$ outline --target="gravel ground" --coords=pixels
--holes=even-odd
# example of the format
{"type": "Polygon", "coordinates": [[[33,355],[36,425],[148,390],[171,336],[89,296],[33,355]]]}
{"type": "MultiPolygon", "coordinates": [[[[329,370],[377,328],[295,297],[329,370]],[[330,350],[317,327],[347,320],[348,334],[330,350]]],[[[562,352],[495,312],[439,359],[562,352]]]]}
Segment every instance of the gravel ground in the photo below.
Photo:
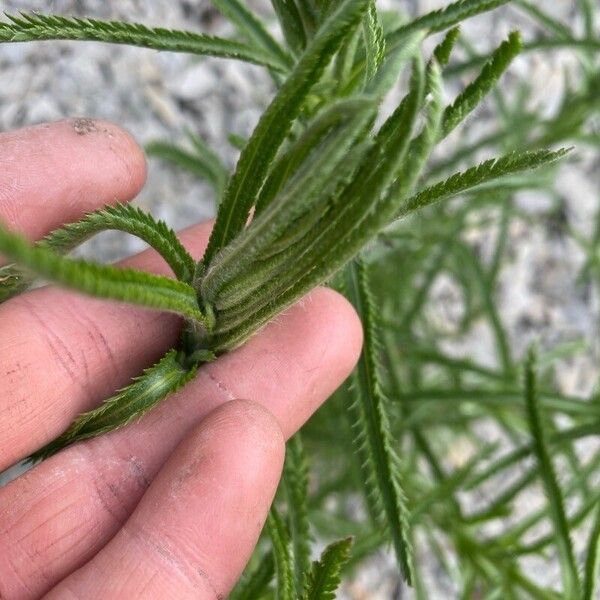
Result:
{"type": "MultiPolygon", "coordinates": [[[[91,43],[46,43],[0,45],[0,72],[6,84],[0,87],[0,131],[67,117],[84,116],[113,120],[128,129],[143,144],[157,138],[179,140],[186,126],[202,134],[231,166],[237,155],[227,141],[229,132],[248,136],[273,91],[270,81],[260,68],[240,63],[215,59],[196,60],[188,56],[91,43]]],[[[523,349],[534,336],[548,346],[580,338],[588,341],[589,351],[564,364],[558,383],[565,394],[589,393],[598,375],[598,321],[599,299],[592,289],[581,290],[576,284],[577,273],[585,257],[571,240],[554,233],[550,227],[531,228],[517,222],[510,232],[511,259],[502,276],[501,297],[502,316],[517,348],[523,349]]],[[[0,9],[10,12],[25,10],[140,21],[150,25],[197,29],[217,34],[231,33],[207,0],[181,0],[166,2],[79,0],[26,1],[0,0],[0,9]]],[[[210,188],[151,159],[148,184],[136,202],[178,229],[213,214],[210,188]]],[[[579,161],[562,168],[558,183],[570,225],[588,235],[599,198],[600,181],[599,156],[582,154],[579,161]]],[[[556,108],[572,58],[568,53],[557,52],[543,60],[535,56],[517,59],[513,71],[516,76],[527,76],[534,87],[532,102],[547,115],[556,108]]],[[[381,556],[345,588],[348,599],[399,598],[393,564],[381,556]]],[[[470,21],[464,30],[482,51],[496,43],[517,25],[527,32],[531,23],[505,8],[470,21]]],[[[113,260],[144,247],[136,240],[106,233],[87,244],[84,253],[113,260]]],[[[448,321],[460,301],[451,281],[439,281],[435,291],[440,301],[431,317],[448,321]]],[[[422,12],[447,4],[440,0],[387,0],[386,5],[422,12]]],[[[484,333],[464,343],[492,362],[493,344],[484,333]]],[[[559,17],[572,20],[573,1],[556,0],[543,7],[559,17]]],[[[519,200],[533,215],[547,208],[544,199],[532,194],[522,194],[519,200]]],[[[475,233],[472,241],[485,247],[488,232],[475,233]]],[[[483,114],[473,128],[485,128],[487,116],[483,114]]],[[[265,10],[261,2],[249,2],[254,7],[265,10]]],[[[442,590],[438,598],[448,598],[442,590]]]]}

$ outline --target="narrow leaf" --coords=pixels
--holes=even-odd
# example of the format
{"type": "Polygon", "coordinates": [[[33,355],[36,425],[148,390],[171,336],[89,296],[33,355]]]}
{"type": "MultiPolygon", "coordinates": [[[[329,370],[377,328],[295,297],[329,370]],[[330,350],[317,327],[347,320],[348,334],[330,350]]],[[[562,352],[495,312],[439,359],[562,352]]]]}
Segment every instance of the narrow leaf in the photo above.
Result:
{"type": "Polygon", "coordinates": [[[458,97],[453,104],[446,109],[443,120],[442,131],[443,138],[449,135],[480,103],[496,84],[500,77],[506,70],[512,61],[522,51],[522,42],[519,32],[512,32],[507,40],[500,45],[483,68],[480,74],[458,97]]]}
{"type": "Polygon", "coordinates": [[[598,597],[600,590],[600,505],[599,503],[587,546],[585,567],[584,571],[583,600],[593,600],[598,597]]]}
{"type": "Polygon", "coordinates": [[[365,45],[366,58],[365,81],[365,85],[374,78],[385,56],[385,39],[377,11],[375,0],[371,0],[367,13],[363,21],[363,34],[365,45]]]}
{"type": "Polygon", "coordinates": [[[281,46],[271,35],[259,18],[242,3],[238,0],[211,0],[212,4],[235,25],[239,32],[249,40],[256,46],[273,57],[274,60],[285,66],[285,70],[288,70],[292,63],[291,58],[281,46]]]}
{"type": "Polygon", "coordinates": [[[348,186],[341,190],[336,212],[321,227],[313,229],[303,242],[304,252],[278,279],[265,282],[258,294],[245,304],[241,312],[233,307],[231,316],[224,312],[220,314],[218,327],[215,331],[218,347],[229,348],[240,343],[276,314],[333,274],[355,255],[362,245],[361,240],[367,241],[379,227],[378,222],[388,223],[388,211],[375,211],[374,206],[391,182],[406,153],[415,120],[422,102],[424,87],[421,63],[415,60],[410,92],[380,129],[372,146],[366,154],[357,172],[348,186]],[[361,228],[357,235],[350,235],[351,231],[357,231],[364,218],[376,219],[377,223],[367,228],[361,228]],[[339,252],[339,245],[349,248],[339,252]]]}
{"type": "Polygon", "coordinates": [[[364,332],[363,351],[353,378],[356,398],[352,410],[358,453],[364,478],[369,494],[382,509],[384,516],[379,524],[387,527],[390,533],[402,575],[409,584],[412,579],[412,554],[408,532],[408,510],[400,478],[399,460],[395,453],[388,415],[388,402],[382,390],[380,367],[381,361],[381,349],[375,307],[370,289],[367,266],[359,260],[346,268],[346,291],[362,320],[364,332]]]}
{"type": "Polygon", "coordinates": [[[551,517],[555,531],[555,538],[559,553],[563,585],[563,592],[567,598],[575,598],[580,597],[580,582],[572,545],[570,530],[564,506],[564,500],[551,459],[539,405],[535,366],[535,357],[534,352],[530,350],[525,366],[525,401],[527,417],[532,438],[533,447],[539,467],[540,474],[548,500],[551,517]]]}
{"type": "Polygon", "coordinates": [[[388,37],[388,47],[392,48],[401,43],[408,34],[417,30],[426,30],[430,33],[434,33],[439,32],[459,24],[463,21],[469,18],[494,9],[511,1],[512,0],[459,0],[445,7],[426,14],[402,26],[391,33],[388,37]]]}
{"type": "Polygon", "coordinates": [[[206,273],[201,285],[202,297],[206,302],[215,302],[222,288],[241,274],[248,273],[252,262],[271,253],[269,249],[294,221],[311,210],[320,200],[330,184],[341,172],[340,167],[347,159],[348,153],[364,134],[374,115],[374,108],[371,102],[362,101],[359,105],[355,102],[356,112],[340,113],[340,120],[337,124],[328,119],[329,110],[324,120],[320,120],[291,148],[291,154],[273,173],[278,180],[268,179],[267,198],[275,193],[274,187],[286,175],[285,170],[292,165],[292,161],[301,160],[308,154],[307,160],[303,161],[282,191],[269,203],[243,232],[216,256],[206,273]],[[316,144],[316,148],[311,148],[311,144],[316,144]]]}
{"type": "Polygon", "coordinates": [[[277,151],[284,142],[312,87],[320,78],[325,68],[348,34],[358,23],[367,7],[368,0],[345,0],[337,11],[325,22],[276,96],[261,118],[250,140],[242,152],[235,172],[230,181],[219,209],[216,222],[205,255],[204,264],[208,265],[216,253],[230,242],[243,228],[277,151]]]}
{"type": "Polygon", "coordinates": [[[94,437],[124,426],[145,414],[169,395],[182,387],[194,377],[196,368],[186,369],[180,364],[177,351],[171,350],[155,365],[148,369],[128,386],[95,409],[80,415],[62,435],[30,456],[29,461],[33,462],[50,457],[62,449],[76,442],[94,437]]]}
{"type": "Polygon", "coordinates": [[[463,172],[456,173],[447,179],[422,190],[402,203],[397,216],[399,218],[419,209],[439,201],[453,197],[459,194],[475,190],[480,185],[491,182],[508,175],[538,168],[551,164],[565,156],[571,150],[563,149],[558,151],[543,150],[532,152],[512,152],[504,156],[488,160],[463,172]]]}
{"type": "Polygon", "coordinates": [[[311,540],[308,513],[308,467],[300,435],[296,434],[288,443],[287,447],[283,483],[286,495],[294,562],[294,573],[296,596],[299,596],[304,588],[304,578],[310,567],[310,544],[311,540]]]}
{"type": "Polygon", "coordinates": [[[170,163],[189,172],[202,179],[207,181],[213,188],[218,199],[226,184],[229,175],[228,171],[219,158],[204,142],[198,135],[188,136],[194,147],[194,151],[190,151],[178,145],[162,141],[154,141],[147,144],[145,148],[148,155],[153,156],[170,163]]]}
{"type": "Polygon", "coordinates": [[[460,27],[458,26],[451,29],[444,38],[442,42],[434,49],[434,55],[437,61],[440,66],[446,66],[449,62],[452,51],[460,34],[460,27]]]}
{"type": "Polygon", "coordinates": [[[272,507],[267,518],[267,527],[272,543],[275,563],[276,585],[276,600],[294,600],[294,567],[292,559],[290,542],[288,533],[285,524],[274,507],[272,507]]]}
{"type": "Polygon", "coordinates": [[[296,55],[300,54],[306,46],[307,42],[307,38],[301,16],[297,6],[294,0],[271,0],[271,3],[279,20],[284,37],[288,45],[296,55]]]}
{"type": "Polygon", "coordinates": [[[336,596],[336,592],[341,580],[340,576],[342,568],[348,561],[350,557],[350,551],[353,541],[351,537],[334,543],[328,546],[323,552],[319,560],[314,562],[307,578],[307,584],[302,600],[335,600],[336,596]]]}
{"type": "Polygon", "coordinates": [[[20,42],[44,40],[64,40],[95,41],[136,46],[152,49],[237,59],[268,67],[278,71],[284,71],[289,67],[285,61],[262,50],[232,41],[189,31],[183,31],[148,27],[138,23],[125,23],[117,21],[102,21],[96,19],[22,13],[18,16],[6,15],[8,22],[0,22],[0,42],[20,42]]]}
{"type": "Polygon", "coordinates": [[[262,598],[273,578],[275,566],[272,552],[268,552],[262,559],[256,568],[252,572],[244,574],[241,580],[239,580],[234,589],[229,596],[229,600],[255,600],[262,598]]]}
{"type": "Polygon", "coordinates": [[[47,248],[32,246],[23,238],[0,227],[0,252],[22,267],[36,275],[61,285],[92,296],[127,302],[150,308],[177,313],[207,326],[206,318],[199,309],[195,291],[191,286],[181,281],[138,271],[91,263],[85,261],[66,258],[47,248]]]}

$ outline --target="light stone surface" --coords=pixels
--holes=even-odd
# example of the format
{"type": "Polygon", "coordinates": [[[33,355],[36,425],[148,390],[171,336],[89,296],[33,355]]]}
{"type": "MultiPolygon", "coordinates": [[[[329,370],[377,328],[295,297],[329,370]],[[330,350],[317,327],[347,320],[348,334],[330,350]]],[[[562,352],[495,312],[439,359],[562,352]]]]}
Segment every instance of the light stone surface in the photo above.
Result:
{"type": "MultiPolygon", "coordinates": [[[[248,136],[272,93],[271,81],[258,67],[216,59],[195,59],[182,55],[94,43],[46,42],[42,43],[0,45],[0,132],[73,115],[109,119],[125,127],[143,144],[155,139],[181,140],[185,127],[202,134],[230,166],[235,162],[236,152],[226,140],[229,132],[248,136]]],[[[531,339],[541,339],[542,347],[551,347],[572,340],[585,339],[588,350],[561,364],[558,384],[565,394],[589,394],[597,380],[600,354],[598,323],[599,299],[597,289],[579,284],[576,278],[585,256],[572,240],[555,232],[543,216],[549,200],[535,193],[519,194],[519,205],[537,220],[533,226],[518,220],[509,232],[509,261],[502,273],[499,305],[514,347],[522,354],[531,339]]],[[[153,1],[129,0],[110,1],[94,0],[0,0],[0,10],[11,12],[22,10],[139,21],[149,25],[200,30],[217,34],[230,34],[230,30],[206,0],[153,1]]],[[[136,202],[178,229],[213,214],[210,188],[152,158],[147,186],[136,202]]],[[[589,236],[600,197],[600,156],[583,151],[561,168],[556,188],[564,202],[569,227],[589,236]]],[[[530,55],[517,59],[505,81],[513,89],[519,79],[527,79],[532,86],[531,107],[550,117],[557,108],[575,62],[571,53],[562,51],[542,56],[530,55]]],[[[391,555],[379,553],[344,589],[345,597],[355,600],[409,598],[411,593],[401,589],[391,555]]],[[[536,31],[529,19],[515,10],[502,9],[469,21],[463,29],[478,50],[485,51],[496,44],[517,26],[530,38],[536,31]]],[[[461,316],[460,291],[450,277],[435,282],[431,318],[448,326],[461,316]]],[[[130,237],[103,234],[86,245],[85,253],[111,261],[144,247],[130,237]]],[[[493,343],[487,331],[480,331],[452,349],[459,353],[476,354],[481,362],[493,363],[493,343]]],[[[441,0],[387,0],[380,5],[421,13],[447,4],[441,0]]],[[[571,0],[544,2],[544,9],[580,28],[573,16],[575,3],[571,0]]],[[[488,129],[494,114],[488,103],[469,124],[471,134],[488,129]]],[[[490,231],[473,230],[469,241],[485,253],[490,249],[490,231]]],[[[438,578],[436,599],[452,598],[453,591],[438,578]]],[[[459,464],[470,450],[457,446],[451,458],[459,464]]],[[[532,564],[544,579],[556,577],[541,565],[532,564]]],[[[268,1],[251,2],[252,6],[267,14],[268,1]]],[[[531,493],[530,506],[540,502],[541,490],[531,493]]],[[[436,580],[435,566],[426,573],[429,580],[436,580]]]]}

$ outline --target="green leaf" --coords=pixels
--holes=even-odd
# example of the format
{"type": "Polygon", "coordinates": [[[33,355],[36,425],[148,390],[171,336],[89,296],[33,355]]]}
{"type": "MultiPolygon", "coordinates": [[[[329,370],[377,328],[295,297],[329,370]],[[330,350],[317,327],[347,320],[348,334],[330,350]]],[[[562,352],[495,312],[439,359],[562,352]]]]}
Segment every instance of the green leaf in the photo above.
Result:
{"type": "MultiPolygon", "coordinates": [[[[336,117],[337,124],[332,118],[334,113],[329,111],[321,118],[292,147],[289,154],[273,170],[274,177],[267,181],[268,188],[261,204],[262,210],[244,231],[215,257],[205,274],[201,287],[202,299],[209,303],[216,302],[222,289],[241,275],[250,274],[253,261],[273,254],[271,247],[293,222],[313,209],[318,211],[318,204],[331,183],[337,181],[337,175],[346,175],[340,166],[347,160],[348,153],[364,134],[374,115],[373,101],[363,99],[345,103],[347,111],[340,111],[336,117]],[[267,199],[275,193],[280,181],[286,177],[288,167],[292,170],[298,161],[302,162],[283,190],[271,202],[267,199]]],[[[231,304],[225,294],[222,304],[231,304]]]]}
{"type": "Polygon", "coordinates": [[[391,33],[388,37],[388,48],[392,48],[402,42],[408,34],[417,30],[426,30],[430,33],[434,33],[439,32],[454,26],[469,18],[494,9],[511,1],[512,0],[459,0],[445,7],[426,14],[402,26],[391,33]]]}
{"type": "Polygon", "coordinates": [[[420,177],[435,146],[439,139],[443,107],[442,77],[439,65],[436,60],[431,60],[428,64],[426,74],[426,82],[427,116],[421,131],[410,143],[406,159],[399,169],[395,183],[388,194],[389,198],[403,198],[412,191],[420,177]]]}
{"type": "Polygon", "coordinates": [[[451,29],[447,34],[442,41],[434,50],[434,56],[440,66],[446,66],[449,62],[451,54],[457,40],[460,35],[460,27],[458,26],[451,29]]]}
{"type": "Polygon", "coordinates": [[[299,597],[304,587],[304,578],[310,567],[310,545],[311,539],[308,514],[308,466],[299,432],[287,444],[286,458],[284,470],[283,484],[286,494],[287,505],[294,562],[294,575],[296,595],[299,597]]]}
{"type": "MultiPolygon", "coordinates": [[[[279,157],[273,166],[269,175],[257,199],[255,210],[255,219],[273,201],[284,185],[300,168],[310,154],[318,152],[318,147],[327,136],[347,125],[360,113],[364,113],[366,108],[374,110],[375,102],[373,98],[362,96],[358,96],[348,99],[334,101],[311,120],[302,133],[279,157]]],[[[329,162],[329,157],[323,155],[322,162],[329,162]]]]}
{"type": "Polygon", "coordinates": [[[18,265],[38,276],[58,284],[92,296],[127,302],[150,308],[168,311],[180,314],[200,324],[204,327],[208,326],[207,320],[199,308],[195,291],[191,286],[181,281],[134,270],[90,263],[85,261],[66,258],[47,248],[31,245],[21,236],[11,233],[0,226],[0,252],[12,260],[18,265]]]}
{"type": "Polygon", "coordinates": [[[28,460],[32,462],[49,457],[66,447],[76,442],[91,438],[124,426],[141,417],[169,395],[181,388],[195,376],[196,368],[186,369],[181,365],[177,351],[171,350],[155,365],[145,371],[128,386],[94,410],[81,414],[62,435],[30,456],[28,460]]]}
{"type": "Polygon", "coordinates": [[[521,35],[517,32],[512,32],[507,40],[500,45],[483,68],[480,74],[458,97],[453,104],[446,109],[443,120],[442,129],[442,136],[446,137],[480,104],[483,99],[492,89],[513,60],[522,50],[521,35]]]}
{"type": "Polygon", "coordinates": [[[213,188],[218,199],[225,186],[230,173],[220,159],[198,135],[189,134],[188,138],[192,144],[194,151],[190,151],[177,145],[157,140],[149,143],[145,148],[148,155],[156,157],[183,169],[208,182],[213,188]]]}
{"type": "Polygon", "coordinates": [[[102,231],[111,230],[119,230],[135,236],[146,242],[160,254],[171,268],[178,279],[190,283],[195,269],[195,262],[181,243],[174,232],[162,221],[157,221],[149,214],[130,204],[116,204],[88,214],[81,220],[64,226],[52,232],[39,242],[38,246],[62,253],[71,251],[92,236],[102,231]]]}
{"type": "Polygon", "coordinates": [[[265,282],[258,294],[238,308],[233,307],[230,314],[225,310],[219,314],[218,325],[214,332],[216,347],[229,348],[237,346],[272,317],[332,275],[357,253],[364,244],[388,221],[389,207],[383,211],[375,208],[381,196],[392,181],[406,153],[415,120],[422,102],[424,88],[420,61],[415,61],[411,90],[392,115],[381,128],[350,184],[340,192],[340,198],[332,215],[323,222],[323,227],[313,228],[302,243],[303,252],[299,260],[290,260],[288,269],[275,280],[265,282]],[[365,228],[361,226],[365,219],[376,221],[365,228]]]}
{"type": "Polygon", "coordinates": [[[273,578],[275,566],[272,553],[268,552],[262,559],[254,571],[249,573],[245,573],[232,591],[229,596],[229,600],[256,600],[262,597],[273,578]]]}
{"type": "Polygon", "coordinates": [[[600,503],[596,511],[596,515],[587,546],[585,567],[584,572],[583,595],[583,600],[593,600],[598,597],[600,578],[600,503]]]}
{"type": "Polygon", "coordinates": [[[256,46],[273,57],[274,60],[285,66],[285,71],[289,70],[293,62],[291,58],[281,46],[271,35],[263,24],[260,19],[241,2],[237,0],[211,0],[212,4],[226,17],[235,25],[239,32],[249,40],[256,46]]]}
{"type": "Polygon", "coordinates": [[[385,40],[377,10],[375,0],[371,0],[367,13],[363,21],[363,34],[365,46],[366,57],[365,80],[365,85],[374,78],[385,57],[385,40]]]}
{"type": "MultiPolygon", "coordinates": [[[[64,226],[52,232],[42,240],[37,242],[37,246],[50,249],[61,254],[72,250],[97,233],[108,230],[120,230],[140,238],[145,241],[163,257],[172,269],[178,279],[191,283],[195,268],[195,262],[182,245],[172,230],[163,221],[156,221],[148,214],[130,205],[119,204],[112,207],[106,207],[87,215],[81,220],[64,226]]],[[[19,269],[14,265],[9,265],[0,268],[0,303],[24,291],[33,283],[34,279],[31,275],[19,269]]]]}
{"type": "Polygon", "coordinates": [[[551,458],[539,406],[535,366],[535,353],[530,349],[525,366],[525,398],[526,410],[534,451],[539,467],[540,474],[548,500],[553,524],[555,531],[555,538],[559,554],[563,585],[563,592],[567,598],[575,598],[580,597],[580,584],[578,572],[572,545],[571,534],[565,510],[563,494],[559,485],[551,458]]]}
{"type": "Polygon", "coordinates": [[[358,260],[346,267],[346,283],[345,290],[362,320],[364,333],[363,351],[352,380],[355,396],[351,411],[356,438],[355,443],[365,484],[372,501],[382,514],[378,524],[388,529],[392,539],[401,573],[409,584],[412,580],[412,552],[408,530],[408,510],[400,476],[401,471],[398,457],[395,452],[388,414],[389,404],[383,392],[380,368],[381,362],[381,348],[375,307],[371,292],[367,268],[363,261],[358,260]]]}
{"type": "Polygon", "coordinates": [[[569,153],[570,149],[562,149],[557,151],[543,150],[531,152],[512,152],[504,156],[488,160],[463,172],[456,173],[447,179],[426,188],[404,201],[401,205],[397,217],[402,217],[414,211],[459,194],[476,190],[480,185],[491,182],[508,175],[538,168],[551,164],[561,159],[569,153]]]}
{"type": "Polygon", "coordinates": [[[232,41],[189,31],[182,31],[159,28],[151,28],[141,24],[53,15],[29,14],[21,13],[20,16],[6,15],[8,22],[0,22],[0,42],[20,42],[44,40],[66,40],[95,41],[136,46],[158,50],[231,58],[269,67],[277,71],[286,71],[288,65],[285,61],[262,50],[232,41]]]}
{"type": "Polygon", "coordinates": [[[272,102],[263,114],[248,143],[242,152],[235,172],[230,181],[219,209],[216,222],[205,255],[204,264],[208,265],[217,252],[228,244],[243,229],[277,152],[285,140],[311,89],[320,78],[325,68],[346,37],[358,23],[367,8],[368,0],[345,0],[337,11],[325,22],[272,102]]]}
{"type": "Polygon", "coordinates": [[[276,600],[294,600],[294,567],[292,559],[290,539],[285,524],[274,507],[272,507],[267,518],[267,526],[273,548],[273,554],[275,561],[276,585],[276,600]]]}
{"type": "Polygon", "coordinates": [[[270,0],[279,20],[284,37],[288,45],[296,55],[300,54],[306,46],[307,42],[307,38],[301,15],[294,0],[270,0]]]}
{"type": "Polygon", "coordinates": [[[341,580],[340,576],[342,568],[348,561],[350,557],[350,550],[353,542],[352,538],[347,538],[329,545],[323,552],[319,560],[314,562],[307,578],[307,585],[302,600],[335,600],[336,592],[341,580]]]}

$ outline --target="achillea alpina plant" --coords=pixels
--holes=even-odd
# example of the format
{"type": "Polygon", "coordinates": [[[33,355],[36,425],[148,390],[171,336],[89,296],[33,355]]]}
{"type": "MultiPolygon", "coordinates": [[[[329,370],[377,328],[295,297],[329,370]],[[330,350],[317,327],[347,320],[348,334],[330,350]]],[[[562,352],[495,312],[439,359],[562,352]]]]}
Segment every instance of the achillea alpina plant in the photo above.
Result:
{"type": "MultiPolygon", "coordinates": [[[[493,188],[526,172],[555,162],[568,152],[527,144],[436,181],[424,176],[433,170],[432,153],[483,101],[524,46],[518,33],[512,33],[489,57],[473,56],[471,61],[480,71],[449,105],[443,87],[454,46],[460,39],[459,23],[465,19],[509,2],[505,0],[462,0],[408,22],[378,10],[374,0],[271,0],[284,42],[277,41],[256,16],[236,0],[212,0],[238,30],[241,41],[127,23],[35,14],[9,15],[0,25],[0,41],[89,40],[242,60],[267,68],[278,90],[242,149],[234,172],[229,176],[214,154],[198,139],[193,154],[160,142],[149,146],[150,151],[194,170],[212,183],[219,196],[217,218],[203,260],[195,262],[165,223],[125,204],[103,209],[58,229],[35,245],[0,227],[0,252],[14,262],[0,269],[0,300],[4,301],[25,290],[39,278],[94,296],[175,313],[186,319],[180,343],[127,387],[95,409],[78,417],[66,432],[29,459],[41,460],[76,442],[127,425],[188,382],[202,364],[241,345],[267,323],[315,287],[329,282],[345,293],[363,318],[365,337],[364,352],[353,378],[354,403],[347,407],[365,489],[366,504],[376,526],[386,530],[405,580],[414,581],[411,527],[417,517],[405,498],[414,496],[402,481],[409,468],[401,463],[393,430],[381,349],[387,329],[377,316],[370,263],[364,259],[365,247],[387,243],[407,216],[451,198],[493,188]],[[170,278],[67,258],[66,254],[98,232],[117,229],[142,238],[164,258],[175,275],[170,278]],[[406,94],[390,116],[381,115],[382,101],[407,72],[406,94]],[[425,56],[421,44],[430,34],[446,33],[430,56],[425,56]]],[[[268,525],[274,548],[236,592],[238,598],[259,597],[276,571],[278,597],[333,598],[342,565],[349,559],[350,541],[346,539],[327,548],[319,561],[311,566],[308,524],[307,468],[299,438],[290,445],[284,483],[288,524],[273,510],[268,525]]],[[[545,447],[532,365],[527,363],[527,410],[536,442],[534,447],[548,496],[561,498],[545,447]]],[[[570,544],[563,544],[564,582],[577,595],[580,583],[570,544]]],[[[471,470],[439,484],[452,495],[464,480],[475,486],[471,470]]],[[[570,538],[560,498],[552,507],[563,538],[570,538]]],[[[416,443],[436,467],[422,435],[414,429],[416,443]]],[[[561,142],[568,136],[547,136],[546,144],[561,142]]],[[[578,47],[593,47],[591,35],[578,47]]],[[[588,570],[598,569],[592,555],[588,570]]]]}

